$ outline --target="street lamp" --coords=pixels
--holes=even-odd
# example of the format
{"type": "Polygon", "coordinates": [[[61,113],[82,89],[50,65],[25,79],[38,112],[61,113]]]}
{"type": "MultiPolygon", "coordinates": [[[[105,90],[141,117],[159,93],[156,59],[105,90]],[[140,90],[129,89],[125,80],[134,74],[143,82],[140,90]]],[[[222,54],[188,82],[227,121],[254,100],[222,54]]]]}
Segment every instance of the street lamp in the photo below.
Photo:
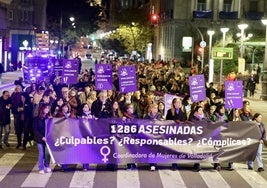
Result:
{"type": "MultiPolygon", "coordinates": [[[[225,27],[226,28],[222,28],[220,29],[223,34],[223,42],[222,40],[223,44],[223,50],[225,46],[226,34],[229,30],[229,28],[225,27]]],[[[222,84],[222,78],[223,64],[223,59],[221,59],[220,66],[220,84],[222,84]]]]}
{"type": "Polygon", "coordinates": [[[54,50],[57,48],[58,44],[58,40],[51,39],[49,42],[50,42],[50,49],[53,54],[54,54],[54,50]]]}
{"type": "Polygon", "coordinates": [[[70,17],[69,19],[73,28],[75,29],[76,28],[75,24],[74,20],[75,22],[75,18],[74,17],[70,17]]]}
{"type": "Polygon", "coordinates": [[[74,17],[70,17],[69,19],[72,23],[73,21],[74,23],[75,19],[74,17]]]}
{"type": "Polygon", "coordinates": [[[62,39],[62,35],[63,21],[62,10],[62,6],[60,9],[60,23],[59,34],[59,38],[58,42],[59,40],[58,47],[58,52],[61,57],[61,55],[62,51],[61,53],[62,48],[61,44],[62,45],[61,41],[62,39]]]}
{"type": "Polygon", "coordinates": [[[134,26],[135,28],[136,24],[135,22],[132,22],[130,28],[133,39],[134,45],[134,51],[138,50],[135,48],[137,48],[136,44],[136,40],[133,29],[134,26]]]}
{"type": "MultiPolygon", "coordinates": [[[[199,28],[195,25],[190,22],[189,22],[191,26],[195,28],[199,34],[201,38],[201,43],[205,43],[203,35],[199,28]]],[[[202,70],[200,71],[203,71],[204,63],[204,46],[201,52],[202,58],[201,62],[202,60],[201,64],[201,68],[202,70]]],[[[192,68],[193,66],[194,59],[193,56],[193,50],[192,52],[192,68]]]]}
{"type": "MultiPolygon", "coordinates": [[[[58,53],[61,57],[62,53],[64,56],[64,41],[62,40],[63,26],[63,18],[62,11],[61,9],[60,16],[60,25],[58,45],[58,51],[59,49],[58,53]]],[[[72,27],[75,28],[76,28],[75,24],[74,20],[75,22],[75,18],[73,17],[69,17],[70,22],[72,23],[72,27]]]]}
{"type": "Polygon", "coordinates": [[[266,29],[265,42],[265,50],[264,63],[263,67],[264,65],[263,74],[262,89],[262,94],[261,99],[263,100],[267,100],[267,18],[266,16],[261,20],[264,25],[266,26],[265,31],[266,29]]]}
{"type": "Polygon", "coordinates": [[[212,43],[212,36],[214,35],[215,31],[213,30],[208,30],[207,32],[209,36],[209,59],[211,59],[211,55],[212,43]]]}
{"type": "Polygon", "coordinates": [[[244,48],[243,50],[244,37],[244,31],[248,26],[248,24],[242,23],[237,25],[239,26],[238,27],[241,31],[241,41],[240,54],[240,58],[244,58],[243,57],[244,48]]]}
{"type": "Polygon", "coordinates": [[[212,45],[212,36],[214,35],[215,31],[213,30],[208,30],[207,32],[209,36],[209,74],[208,81],[209,83],[213,82],[214,68],[214,62],[212,58],[211,59],[212,45]]]}
{"type": "Polygon", "coordinates": [[[27,49],[29,42],[26,40],[25,39],[22,43],[23,45],[25,50],[29,49],[28,48],[27,49]]]}
{"type": "Polygon", "coordinates": [[[24,47],[24,53],[22,53],[22,64],[24,64],[25,58],[25,56],[27,53],[29,42],[26,40],[25,39],[22,43],[24,47]]]}
{"type": "MultiPolygon", "coordinates": [[[[201,56],[202,54],[201,65],[201,72],[203,72],[204,64],[204,47],[202,47],[201,56]]],[[[194,25],[193,25],[198,32],[201,37],[201,42],[205,42],[204,39],[204,38],[201,32],[198,27],[197,27],[194,25]]]]}

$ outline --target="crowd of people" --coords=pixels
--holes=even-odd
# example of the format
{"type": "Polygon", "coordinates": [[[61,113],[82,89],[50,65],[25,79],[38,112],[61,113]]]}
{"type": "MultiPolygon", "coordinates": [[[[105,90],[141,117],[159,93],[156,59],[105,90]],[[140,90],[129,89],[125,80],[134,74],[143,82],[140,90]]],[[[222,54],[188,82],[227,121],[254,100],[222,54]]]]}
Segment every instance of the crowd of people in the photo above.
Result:
{"type": "MultiPolygon", "coordinates": [[[[79,76],[75,85],[62,85],[60,77],[54,77],[48,80],[42,80],[38,82],[33,81],[28,87],[24,87],[22,78],[16,81],[14,92],[3,91],[0,101],[0,123],[1,127],[0,136],[0,148],[2,148],[2,142],[8,147],[10,147],[8,140],[11,123],[11,112],[14,117],[14,127],[17,138],[17,143],[16,148],[27,149],[27,144],[33,145],[33,139],[37,142],[39,153],[39,157],[38,161],[40,173],[51,172],[49,166],[50,160],[45,143],[45,119],[53,117],[78,118],[85,118],[89,119],[100,118],[115,118],[130,119],[139,118],[163,120],[174,120],[179,123],[185,121],[201,121],[210,120],[215,122],[222,121],[254,121],[258,123],[263,137],[259,138],[259,147],[257,157],[258,167],[258,171],[264,171],[263,167],[261,155],[263,140],[266,140],[266,133],[262,121],[262,115],[258,113],[254,113],[250,107],[248,101],[244,101],[244,105],[242,109],[226,109],[224,106],[224,85],[219,85],[218,88],[214,88],[214,84],[210,83],[206,89],[206,100],[192,103],[190,99],[189,78],[190,75],[197,74],[194,70],[186,74],[182,67],[177,64],[160,62],[155,64],[145,63],[136,63],[137,86],[138,90],[133,92],[123,93],[119,93],[119,80],[115,70],[122,64],[129,64],[125,62],[113,64],[113,90],[95,90],[95,74],[92,69],[83,71],[79,76]],[[165,104],[163,97],[165,93],[172,94],[178,96],[173,99],[171,107],[165,111],[165,104]],[[2,140],[2,133],[4,133],[4,139],[2,140]]],[[[200,163],[195,163],[193,168],[197,171],[201,170],[200,163]]],[[[221,170],[221,165],[215,162],[214,169],[221,170]]],[[[228,168],[233,171],[233,163],[229,160],[228,168]]],[[[253,165],[252,161],[248,161],[248,169],[252,169],[253,165]]],[[[156,164],[150,164],[150,170],[156,170],[156,164]]],[[[83,164],[83,170],[89,169],[89,164],[83,164]]],[[[128,169],[134,168],[135,164],[127,164],[128,169]]],[[[178,164],[172,164],[172,169],[177,170],[178,164]]],[[[66,170],[66,165],[62,164],[63,169],[66,170]]]]}

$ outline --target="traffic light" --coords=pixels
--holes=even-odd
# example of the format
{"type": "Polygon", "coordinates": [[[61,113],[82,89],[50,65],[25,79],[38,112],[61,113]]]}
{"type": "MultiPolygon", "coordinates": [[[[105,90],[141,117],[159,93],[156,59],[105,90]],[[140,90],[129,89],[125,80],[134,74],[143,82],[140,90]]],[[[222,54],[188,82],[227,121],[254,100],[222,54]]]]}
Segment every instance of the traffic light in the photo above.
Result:
{"type": "Polygon", "coordinates": [[[153,25],[157,25],[159,21],[159,16],[156,14],[151,14],[151,18],[150,18],[152,26],[153,25]]]}
{"type": "Polygon", "coordinates": [[[202,47],[198,47],[197,50],[197,54],[202,54],[203,48],[202,47]]]}

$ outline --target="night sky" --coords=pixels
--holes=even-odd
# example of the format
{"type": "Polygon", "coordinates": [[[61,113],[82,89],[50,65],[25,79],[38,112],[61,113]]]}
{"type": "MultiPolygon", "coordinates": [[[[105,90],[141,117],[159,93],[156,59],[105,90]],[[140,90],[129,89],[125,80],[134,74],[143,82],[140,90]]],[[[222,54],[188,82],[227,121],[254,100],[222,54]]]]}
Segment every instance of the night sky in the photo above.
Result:
{"type": "Polygon", "coordinates": [[[90,7],[86,2],[86,0],[47,0],[47,13],[48,21],[51,21],[56,20],[60,18],[60,13],[62,9],[62,13],[63,19],[67,19],[72,16],[73,16],[79,20],[82,21],[95,21],[97,14],[97,10],[96,12],[95,8],[90,7]]]}
{"type": "Polygon", "coordinates": [[[47,27],[50,32],[52,32],[56,33],[59,29],[60,18],[60,14],[62,11],[62,24],[63,30],[66,28],[70,27],[71,22],[70,24],[69,18],[71,17],[75,17],[75,22],[76,28],[80,31],[84,28],[92,32],[96,30],[97,26],[96,21],[98,20],[98,16],[100,9],[100,7],[91,7],[87,2],[86,4],[86,0],[47,0],[47,27]]]}

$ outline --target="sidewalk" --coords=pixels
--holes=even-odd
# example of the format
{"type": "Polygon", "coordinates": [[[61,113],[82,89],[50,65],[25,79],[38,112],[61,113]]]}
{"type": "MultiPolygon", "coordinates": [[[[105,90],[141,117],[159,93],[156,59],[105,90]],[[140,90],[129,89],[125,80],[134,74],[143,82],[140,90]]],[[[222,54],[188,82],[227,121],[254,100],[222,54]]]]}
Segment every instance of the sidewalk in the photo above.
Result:
{"type": "Polygon", "coordinates": [[[247,97],[242,99],[244,100],[248,100],[250,102],[250,106],[252,109],[254,113],[261,113],[263,117],[263,124],[264,122],[266,129],[267,127],[267,101],[261,100],[262,90],[262,86],[260,82],[256,87],[256,91],[254,95],[254,97],[247,97]]]}
{"type": "Polygon", "coordinates": [[[18,79],[18,77],[23,77],[23,75],[22,71],[15,71],[13,72],[6,72],[2,74],[2,84],[0,85],[0,89],[1,91],[5,89],[6,88],[13,86],[14,86],[14,81],[18,79]]]}

